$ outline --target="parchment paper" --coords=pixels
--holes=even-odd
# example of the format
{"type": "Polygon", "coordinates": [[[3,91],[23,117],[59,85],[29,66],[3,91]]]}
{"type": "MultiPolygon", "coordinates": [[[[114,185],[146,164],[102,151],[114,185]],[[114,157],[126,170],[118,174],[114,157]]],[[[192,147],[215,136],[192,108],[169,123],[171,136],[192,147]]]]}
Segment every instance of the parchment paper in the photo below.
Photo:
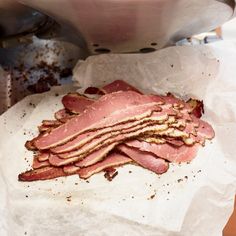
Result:
{"type": "Polygon", "coordinates": [[[27,183],[21,183],[17,181],[17,175],[28,168],[32,160],[32,154],[24,149],[24,142],[37,132],[37,125],[44,119],[49,119],[53,117],[53,113],[61,107],[60,102],[61,96],[72,88],[65,87],[57,88],[41,96],[35,108],[28,109],[26,100],[9,110],[1,120],[1,129],[5,132],[1,134],[0,179],[0,235],[74,235],[78,236],[122,235],[189,236],[220,235],[233,209],[233,202],[236,186],[236,159],[235,154],[236,126],[236,48],[234,44],[217,43],[212,45],[191,47],[187,46],[167,48],[150,54],[103,55],[90,57],[85,61],[80,61],[74,70],[74,79],[80,87],[79,91],[83,91],[88,85],[99,86],[116,79],[123,79],[144,91],[163,93],[170,91],[184,98],[193,97],[204,100],[206,113],[203,118],[212,124],[216,132],[216,138],[200,150],[196,159],[189,164],[171,165],[169,170],[166,174],[159,176],[139,167],[128,165],[118,169],[119,173],[112,182],[108,182],[101,173],[90,178],[88,182],[80,180],[78,176],[73,176],[56,180],[27,183]],[[27,110],[26,119],[21,120],[16,113],[16,109],[27,110]]]}

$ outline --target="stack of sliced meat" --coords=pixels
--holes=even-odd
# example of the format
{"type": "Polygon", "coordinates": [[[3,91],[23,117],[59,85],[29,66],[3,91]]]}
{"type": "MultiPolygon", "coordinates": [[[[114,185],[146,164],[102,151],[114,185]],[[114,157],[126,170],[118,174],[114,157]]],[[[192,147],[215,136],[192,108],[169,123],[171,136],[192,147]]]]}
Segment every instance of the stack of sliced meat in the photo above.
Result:
{"type": "Polygon", "coordinates": [[[32,170],[23,173],[19,175],[19,181],[25,181],[44,180],[69,175],[78,174],[81,178],[86,179],[94,174],[108,169],[112,167],[117,167],[128,163],[135,164],[152,171],[157,174],[161,174],[167,171],[170,162],[187,162],[192,160],[197,154],[198,148],[205,145],[205,141],[214,138],[214,132],[211,126],[206,122],[200,119],[203,111],[203,103],[199,101],[191,99],[186,102],[175,97],[171,93],[165,96],[157,95],[147,95],[143,94],[137,89],[123,81],[118,80],[101,88],[97,88],[91,87],[86,89],[85,93],[94,94],[99,94],[100,96],[97,100],[91,99],[77,93],[70,93],[63,97],[62,102],[65,108],[55,113],[55,120],[44,120],[39,127],[40,134],[32,140],[26,142],[27,149],[34,151],[32,170]]]}

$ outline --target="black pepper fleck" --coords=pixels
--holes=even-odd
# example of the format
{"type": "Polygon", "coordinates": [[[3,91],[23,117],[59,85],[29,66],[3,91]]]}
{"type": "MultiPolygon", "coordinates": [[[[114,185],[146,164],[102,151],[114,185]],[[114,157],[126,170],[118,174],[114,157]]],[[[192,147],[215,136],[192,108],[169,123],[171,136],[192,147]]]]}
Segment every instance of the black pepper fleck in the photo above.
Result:
{"type": "Polygon", "coordinates": [[[153,199],[156,195],[157,194],[154,194],[150,196],[149,199],[153,199]]]}

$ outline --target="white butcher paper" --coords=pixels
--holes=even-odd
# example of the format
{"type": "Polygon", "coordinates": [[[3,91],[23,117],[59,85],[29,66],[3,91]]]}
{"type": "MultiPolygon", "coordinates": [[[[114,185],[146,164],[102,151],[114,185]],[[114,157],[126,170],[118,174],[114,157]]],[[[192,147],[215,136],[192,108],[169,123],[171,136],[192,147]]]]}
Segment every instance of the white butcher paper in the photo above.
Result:
{"type": "Polygon", "coordinates": [[[138,166],[128,165],[118,168],[118,175],[110,182],[103,177],[104,173],[100,173],[93,176],[87,181],[81,180],[76,175],[47,181],[25,182],[18,182],[18,174],[29,168],[33,154],[24,148],[25,141],[37,133],[37,127],[43,119],[53,119],[53,113],[62,107],[61,102],[62,94],[68,92],[71,88],[65,87],[55,88],[50,92],[41,95],[34,109],[28,109],[27,102],[21,102],[12,108],[0,118],[1,123],[0,158],[0,236],[11,235],[56,236],[60,235],[81,236],[104,236],[109,235],[136,236],[197,236],[222,235],[222,231],[233,209],[233,202],[236,186],[236,157],[235,153],[236,131],[236,44],[221,42],[208,45],[172,47],[148,54],[108,54],[90,57],[84,61],[79,61],[74,69],[73,78],[81,93],[87,86],[101,86],[114,80],[123,79],[143,91],[163,94],[167,92],[171,92],[185,99],[192,97],[203,100],[205,107],[205,113],[203,119],[212,124],[216,133],[215,139],[207,142],[205,147],[200,149],[196,158],[189,164],[171,164],[168,172],[160,176],[138,166]],[[18,119],[19,109],[27,111],[26,119],[18,119]],[[59,92],[59,96],[54,95],[59,92]]]}

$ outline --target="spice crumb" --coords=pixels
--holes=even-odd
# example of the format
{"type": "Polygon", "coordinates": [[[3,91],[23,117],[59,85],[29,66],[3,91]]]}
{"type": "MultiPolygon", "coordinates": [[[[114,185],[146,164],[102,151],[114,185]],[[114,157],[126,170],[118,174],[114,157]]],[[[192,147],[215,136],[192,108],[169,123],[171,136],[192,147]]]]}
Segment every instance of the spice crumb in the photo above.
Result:
{"type": "Polygon", "coordinates": [[[178,179],[177,182],[179,183],[183,181],[183,179],[178,179]]]}
{"type": "Polygon", "coordinates": [[[71,197],[73,196],[69,196],[65,198],[67,199],[66,200],[69,202],[71,201],[71,197]]]}
{"type": "Polygon", "coordinates": [[[152,195],[147,199],[149,200],[153,199],[156,195],[156,193],[152,195]]]}

